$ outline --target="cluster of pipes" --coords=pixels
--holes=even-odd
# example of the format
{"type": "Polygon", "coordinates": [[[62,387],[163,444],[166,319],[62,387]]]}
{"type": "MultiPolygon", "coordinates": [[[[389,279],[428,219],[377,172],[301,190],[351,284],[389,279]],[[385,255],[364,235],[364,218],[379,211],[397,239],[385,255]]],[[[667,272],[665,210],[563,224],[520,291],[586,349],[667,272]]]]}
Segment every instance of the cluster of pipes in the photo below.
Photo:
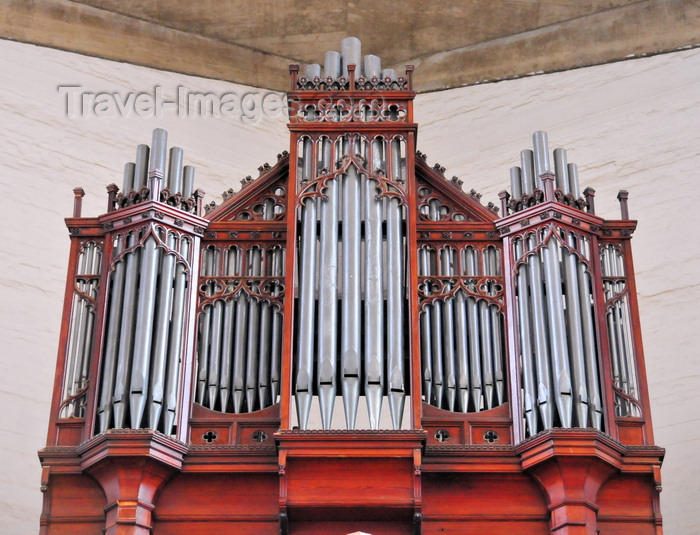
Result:
{"type": "Polygon", "coordinates": [[[591,260],[590,242],[587,238],[553,225],[513,240],[514,256],[519,264],[516,277],[518,317],[524,411],[528,436],[552,427],[591,427],[602,429],[602,406],[600,389],[594,315],[592,279],[586,262],[591,260]]]}
{"type": "Polygon", "coordinates": [[[320,64],[309,64],[304,66],[303,78],[308,82],[318,79],[335,81],[342,78],[348,80],[348,65],[355,65],[355,80],[362,78],[369,80],[375,79],[393,82],[397,80],[396,70],[392,69],[382,69],[380,56],[372,55],[361,56],[361,41],[356,37],[347,37],[341,41],[341,52],[333,51],[326,51],[324,60],[323,77],[320,64]]]}
{"type": "MultiPolygon", "coordinates": [[[[603,423],[591,273],[587,263],[591,261],[590,243],[586,237],[553,225],[513,239],[513,251],[517,266],[516,287],[522,378],[523,406],[528,437],[551,427],[591,427],[602,429],[603,423]]],[[[538,131],[533,134],[534,150],[521,151],[521,167],[511,167],[511,186],[515,209],[523,209],[533,204],[539,190],[540,200],[544,200],[542,176],[552,172],[546,132],[538,131]]],[[[570,200],[579,198],[579,182],[576,164],[567,164],[566,150],[554,149],[555,188],[570,200]]]]}
{"type": "MultiPolygon", "coordinates": [[[[173,432],[177,406],[183,343],[183,328],[187,305],[189,267],[193,253],[191,238],[159,225],[150,223],[142,227],[113,235],[113,247],[107,303],[107,324],[102,361],[102,380],[98,404],[98,428],[100,433],[110,428],[133,428],[148,427],[169,434],[173,432]]],[[[151,192],[164,180],[167,145],[167,132],[157,128],[153,134],[153,147],[139,146],[135,176],[140,180],[147,175],[151,180],[151,192]],[[148,154],[148,167],[142,163],[148,154]]],[[[177,186],[181,171],[181,150],[172,149],[168,174],[177,186]]],[[[192,190],[193,172],[185,172],[185,192],[192,190]]]]}
{"type": "Polygon", "coordinates": [[[61,417],[84,417],[84,394],[88,383],[90,358],[92,350],[93,330],[102,257],[102,247],[92,240],[83,244],[79,252],[75,277],[75,288],[71,310],[69,338],[67,344],[67,350],[62,397],[61,417]]]}
{"type": "MultiPolygon", "coordinates": [[[[233,289],[227,296],[203,306],[199,318],[196,401],[205,407],[216,411],[238,413],[255,411],[273,405],[279,396],[283,315],[279,303],[273,304],[248,293],[241,288],[244,280],[253,294],[259,294],[263,285],[268,284],[267,292],[273,297],[282,294],[284,269],[284,250],[278,245],[266,250],[257,245],[246,247],[233,247],[223,250],[210,246],[203,251],[201,279],[205,299],[217,294],[217,285],[231,285],[233,289]]],[[[270,209],[267,219],[274,219],[274,213],[270,209]]]]}
{"type": "MultiPolygon", "coordinates": [[[[420,335],[422,363],[423,394],[426,401],[437,407],[451,411],[474,412],[491,409],[506,402],[506,390],[503,315],[494,301],[476,297],[479,286],[485,286],[487,294],[493,297],[502,289],[499,251],[492,246],[480,250],[470,246],[458,249],[447,245],[437,251],[428,245],[418,249],[419,282],[423,299],[433,297],[432,301],[422,306],[420,316],[420,335]],[[430,277],[444,280],[444,287],[433,290],[430,277]],[[453,283],[458,278],[464,281],[467,292],[461,287],[454,291],[453,283]],[[446,297],[435,297],[435,293],[448,295],[446,297]]],[[[437,210],[431,220],[440,220],[437,210]]]]}
{"type": "MultiPolygon", "coordinates": [[[[536,131],[532,137],[534,150],[527,149],[520,152],[521,166],[510,167],[511,199],[511,207],[516,211],[526,208],[539,200],[543,200],[544,189],[541,177],[542,174],[551,172],[547,133],[542,131],[536,131]],[[540,192],[540,199],[537,198],[536,189],[540,192]]],[[[553,151],[555,181],[556,189],[562,192],[562,198],[571,202],[580,198],[580,189],[577,164],[567,162],[567,151],[562,148],[558,148],[553,151]]]]}
{"type": "Polygon", "coordinates": [[[604,295],[607,307],[606,316],[614,384],[616,388],[615,396],[616,416],[641,416],[638,401],[638,389],[636,368],[632,337],[632,329],[628,298],[626,288],[624,263],[622,252],[616,247],[612,245],[607,245],[601,249],[601,259],[604,295]]]}
{"type": "Polygon", "coordinates": [[[194,167],[187,165],[183,166],[183,150],[178,147],[172,147],[169,152],[168,163],[168,171],[166,175],[167,137],[167,131],[159,128],[153,130],[151,148],[143,143],[137,146],[135,162],[125,163],[122,190],[117,199],[118,206],[126,206],[135,202],[149,200],[161,200],[178,208],[191,211],[191,207],[186,203],[194,195],[194,167]]]}
{"type": "Polygon", "coordinates": [[[322,168],[332,174],[350,153],[356,155],[343,173],[338,173],[323,182],[325,187],[314,196],[303,197],[299,217],[300,224],[297,332],[297,340],[294,363],[294,388],[299,429],[307,429],[313,398],[318,397],[323,429],[331,429],[334,404],[339,390],[342,394],[346,428],[355,429],[361,394],[366,400],[370,428],[379,429],[382,401],[387,396],[393,429],[401,428],[406,393],[404,355],[406,315],[405,264],[406,259],[405,210],[398,196],[386,196],[379,188],[377,170],[395,184],[405,180],[404,140],[378,137],[368,141],[365,137],[344,135],[333,141],[324,136],[316,142],[306,137],[300,140],[299,178],[302,184],[313,180],[322,168]],[[362,161],[369,162],[370,170],[363,168],[362,161]]]}

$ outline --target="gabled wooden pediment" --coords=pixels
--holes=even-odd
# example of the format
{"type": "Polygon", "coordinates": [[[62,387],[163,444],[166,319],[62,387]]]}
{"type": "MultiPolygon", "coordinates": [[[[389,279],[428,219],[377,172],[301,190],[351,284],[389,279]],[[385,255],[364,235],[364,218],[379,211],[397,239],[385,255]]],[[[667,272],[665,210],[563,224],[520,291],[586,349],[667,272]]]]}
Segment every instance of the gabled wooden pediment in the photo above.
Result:
{"type": "Polygon", "coordinates": [[[258,168],[260,173],[257,179],[253,179],[249,176],[241,181],[242,187],[237,193],[230,189],[222,194],[224,200],[221,205],[210,204],[205,218],[213,222],[240,221],[280,221],[285,219],[287,207],[287,186],[289,170],[289,155],[287,151],[283,151],[278,157],[277,163],[271,167],[267,162],[258,168]]]}
{"type": "Polygon", "coordinates": [[[494,222],[498,217],[497,210],[491,202],[488,206],[483,206],[479,201],[480,195],[473,190],[468,193],[462,190],[461,186],[462,182],[456,177],[450,180],[444,176],[444,168],[437,164],[433,167],[429,166],[422,153],[418,152],[415,161],[415,173],[417,184],[417,205],[419,222],[438,221],[471,222],[494,222]]]}

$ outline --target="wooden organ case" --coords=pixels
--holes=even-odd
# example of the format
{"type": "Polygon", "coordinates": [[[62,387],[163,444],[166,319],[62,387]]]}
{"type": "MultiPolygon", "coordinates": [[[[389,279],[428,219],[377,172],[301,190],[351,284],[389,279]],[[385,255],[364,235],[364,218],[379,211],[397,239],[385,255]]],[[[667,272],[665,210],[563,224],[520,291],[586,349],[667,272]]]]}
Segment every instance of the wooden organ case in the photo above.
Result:
{"type": "Polygon", "coordinates": [[[462,182],[417,152],[410,65],[403,76],[380,68],[380,58],[360,55],[360,42],[351,37],[342,42],[343,53],[327,52],[322,78],[320,65],[291,66],[290,148],[237,191],[224,192],[222,204],[206,204],[180,148],[167,149],[167,133],[155,129],[151,146],[139,145],[135,162],[126,164],[122,189],[108,185],[108,212],[96,218],[81,217],[82,190],[76,188],[74,216],[67,219],[71,250],[47,447],[40,451],[44,499],[41,534],[351,533],[396,534],[466,533],[661,534],[660,469],[664,451],[653,443],[630,243],[636,223],[628,219],[626,191],[619,194],[623,218],[609,222],[595,215],[593,189],[579,190],[577,169],[558,148],[551,159],[545,133],[537,132],[511,172],[511,189],[500,194],[500,207],[481,205],[479,193],[462,191],[462,182]]]}

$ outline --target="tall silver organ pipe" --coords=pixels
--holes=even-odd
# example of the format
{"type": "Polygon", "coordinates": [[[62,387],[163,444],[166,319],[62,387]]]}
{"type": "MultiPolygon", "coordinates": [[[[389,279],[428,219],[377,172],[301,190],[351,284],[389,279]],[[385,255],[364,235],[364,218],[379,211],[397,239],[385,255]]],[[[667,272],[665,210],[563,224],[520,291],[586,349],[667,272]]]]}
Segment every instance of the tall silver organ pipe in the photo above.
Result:
{"type": "MultiPolygon", "coordinates": [[[[276,403],[280,392],[281,368],[282,326],[282,317],[281,304],[276,304],[273,308],[271,329],[270,354],[270,397],[266,403],[276,403]]],[[[284,253],[281,247],[277,246],[272,249],[271,275],[279,280],[283,276],[284,270],[284,253]]],[[[279,297],[281,290],[281,283],[276,283],[272,293],[274,297],[279,297]]]]}
{"type": "MultiPolygon", "coordinates": [[[[316,268],[317,241],[316,230],[317,223],[316,208],[316,199],[310,197],[305,199],[302,211],[302,223],[299,290],[299,315],[305,319],[300,325],[298,347],[298,361],[296,374],[295,387],[299,425],[300,429],[306,429],[313,396],[312,384],[313,380],[315,316],[316,268]]],[[[307,181],[312,178],[313,148],[311,140],[304,138],[303,143],[303,149],[302,180],[307,181]]]]}
{"type": "Polygon", "coordinates": [[[535,175],[538,179],[545,173],[551,171],[550,158],[548,146],[548,141],[546,132],[538,131],[533,134],[534,162],[535,175]]]}
{"type": "Polygon", "coordinates": [[[167,187],[171,194],[182,193],[183,170],[182,166],[183,160],[183,149],[176,147],[170,148],[169,165],[169,169],[167,187]]]}
{"type": "Polygon", "coordinates": [[[362,76],[362,65],[361,42],[357,37],[346,37],[341,42],[342,68],[343,76],[348,77],[348,65],[356,65],[355,75],[357,79],[362,76]]]}
{"type": "Polygon", "coordinates": [[[393,429],[400,429],[403,415],[406,396],[404,363],[405,281],[404,269],[405,261],[405,247],[403,243],[402,218],[402,208],[398,199],[394,197],[388,199],[386,220],[387,232],[387,365],[389,403],[393,429]]]}
{"type": "Polygon", "coordinates": [[[357,168],[351,164],[343,178],[343,192],[342,221],[343,225],[341,285],[342,296],[341,329],[341,371],[343,382],[342,389],[347,429],[353,429],[355,425],[360,392],[361,346],[361,228],[360,178],[357,168]]]}
{"type": "Polygon", "coordinates": [[[523,396],[523,410],[528,436],[552,427],[602,427],[602,414],[591,279],[586,263],[590,261],[590,247],[586,237],[557,226],[552,226],[513,240],[513,252],[518,265],[516,275],[518,328],[523,396]]]}
{"type": "Polygon", "coordinates": [[[379,78],[381,75],[381,60],[378,56],[374,55],[365,55],[363,59],[364,63],[363,62],[364,71],[363,69],[364,77],[370,79],[374,77],[379,78]]]}
{"type": "MultiPolygon", "coordinates": [[[[259,359],[260,337],[261,332],[260,323],[260,302],[255,299],[249,299],[248,344],[246,358],[246,404],[249,410],[254,410],[256,403],[256,395],[260,385],[257,383],[259,371],[259,359]]],[[[254,246],[249,249],[249,257],[248,276],[252,278],[251,290],[257,294],[260,290],[260,286],[259,282],[255,282],[262,274],[262,259],[261,250],[259,246],[254,246]]]]}
{"type": "Polygon", "coordinates": [[[133,185],[133,189],[138,191],[142,188],[147,186],[147,174],[149,158],[149,149],[148,145],[142,144],[137,146],[137,150],[135,162],[135,168],[133,185]]]}
{"type": "MultiPolygon", "coordinates": [[[[330,428],[337,390],[336,380],[338,355],[337,346],[338,304],[338,243],[339,189],[337,177],[328,181],[325,193],[327,200],[320,203],[320,229],[318,309],[318,370],[316,375],[322,426],[325,430],[330,428]]],[[[330,171],[332,167],[332,144],[328,138],[322,138],[322,144],[320,168],[330,171]]]]}
{"type": "MultiPolygon", "coordinates": [[[[448,410],[455,411],[456,389],[455,353],[454,317],[453,299],[445,299],[442,305],[443,337],[442,336],[443,352],[443,376],[445,396],[448,410]]],[[[454,255],[455,251],[450,247],[445,247],[440,252],[440,272],[442,276],[450,277],[454,277],[454,255]]],[[[445,292],[450,292],[453,286],[448,282],[445,287],[445,292]]]]}
{"type": "MultiPolygon", "coordinates": [[[[173,293],[170,289],[173,283],[175,264],[175,256],[171,254],[164,254],[162,260],[159,281],[158,293],[161,297],[157,304],[152,369],[148,401],[149,409],[148,420],[150,428],[157,428],[162,413],[165,387],[165,374],[166,370],[173,299],[173,293]]],[[[175,250],[176,238],[174,234],[168,233],[166,239],[166,247],[171,251],[175,250]]]]}
{"type": "MultiPolygon", "coordinates": [[[[163,432],[168,435],[173,433],[177,409],[178,392],[184,337],[182,328],[175,328],[170,330],[168,338],[168,349],[166,369],[166,378],[164,396],[164,407],[163,432]]],[[[175,269],[172,308],[171,325],[184,325],[188,279],[184,263],[176,262],[175,269]]],[[[183,258],[190,258],[191,243],[189,238],[182,237],[179,244],[179,252],[183,258]]]]}
{"type": "Polygon", "coordinates": [[[135,167],[135,162],[127,162],[124,168],[123,183],[122,188],[123,192],[128,193],[134,189],[135,167]]]}
{"type": "Polygon", "coordinates": [[[383,199],[377,197],[376,181],[363,179],[365,223],[364,228],[365,232],[364,299],[364,387],[371,429],[378,429],[385,380],[384,373],[385,366],[384,351],[384,313],[382,217],[383,199]]]}
{"type": "Polygon", "coordinates": [[[329,430],[342,424],[331,421],[336,396],[342,394],[346,428],[354,429],[364,400],[370,429],[386,428],[390,424],[381,422],[382,407],[387,397],[392,427],[401,428],[406,393],[404,364],[405,310],[405,247],[404,210],[399,197],[383,195],[384,187],[397,194],[402,190],[396,185],[403,177],[401,140],[388,140],[382,137],[368,140],[358,135],[349,135],[332,140],[325,136],[313,142],[307,138],[301,138],[298,168],[301,189],[315,195],[304,194],[299,206],[299,273],[297,331],[298,335],[294,358],[294,386],[298,424],[301,429],[308,427],[313,397],[318,399],[322,427],[329,430]],[[394,158],[388,178],[384,176],[392,154],[394,158]],[[346,162],[343,173],[335,170],[339,162],[346,162]]]}
{"type": "Polygon", "coordinates": [[[550,239],[541,250],[543,259],[546,290],[547,314],[552,362],[554,397],[562,427],[571,427],[572,417],[572,404],[571,399],[572,389],[563,304],[561,298],[561,268],[559,254],[560,249],[558,242],[554,239],[550,239]]]}
{"type": "Polygon", "coordinates": [[[556,187],[566,194],[571,192],[568,171],[567,157],[566,150],[561,148],[558,148],[553,151],[554,158],[555,178],[556,187]]]}
{"type": "Polygon", "coordinates": [[[325,55],[324,68],[324,78],[330,78],[334,80],[340,77],[341,71],[341,54],[336,51],[327,51],[325,55]]]}
{"type": "Polygon", "coordinates": [[[521,151],[522,183],[522,192],[531,195],[536,187],[537,188],[541,189],[541,185],[538,178],[536,177],[534,169],[533,151],[528,149],[521,151]]]}

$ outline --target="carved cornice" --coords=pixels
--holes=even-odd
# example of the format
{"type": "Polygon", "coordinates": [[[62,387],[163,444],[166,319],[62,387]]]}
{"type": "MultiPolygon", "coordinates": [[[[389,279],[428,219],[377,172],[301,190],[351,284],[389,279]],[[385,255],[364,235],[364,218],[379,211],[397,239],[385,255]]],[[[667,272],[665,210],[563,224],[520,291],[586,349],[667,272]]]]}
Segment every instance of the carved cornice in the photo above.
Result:
{"type": "Polygon", "coordinates": [[[181,468],[184,457],[188,451],[187,445],[157,431],[146,429],[113,429],[96,436],[77,447],[75,451],[82,459],[81,468],[85,469],[108,457],[148,457],[159,461],[164,464],[177,469],[181,468]]]}

